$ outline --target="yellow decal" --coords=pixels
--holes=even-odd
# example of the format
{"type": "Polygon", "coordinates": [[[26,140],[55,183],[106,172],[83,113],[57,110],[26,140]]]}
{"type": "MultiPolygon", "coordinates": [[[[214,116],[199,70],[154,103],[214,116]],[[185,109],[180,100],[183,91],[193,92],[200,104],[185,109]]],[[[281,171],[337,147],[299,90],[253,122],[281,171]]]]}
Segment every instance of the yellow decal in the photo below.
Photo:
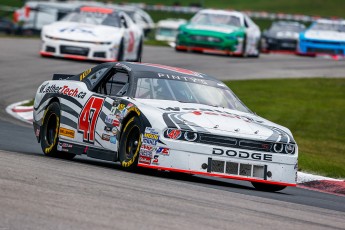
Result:
{"type": "Polygon", "coordinates": [[[146,134],[145,132],[144,137],[151,139],[158,140],[159,136],[155,134],[147,133],[146,134]]]}
{"type": "Polygon", "coordinates": [[[136,107],[132,106],[134,107],[130,107],[127,111],[127,113],[131,112],[132,111],[136,112],[139,117],[140,115],[140,110],[136,107]]]}
{"type": "Polygon", "coordinates": [[[70,138],[74,138],[75,136],[75,131],[73,130],[68,129],[64,128],[60,128],[60,134],[61,136],[65,136],[70,138]]]}
{"type": "Polygon", "coordinates": [[[125,107],[125,105],[123,104],[119,104],[118,106],[118,110],[122,111],[125,107]]]}
{"type": "Polygon", "coordinates": [[[80,76],[80,81],[81,81],[91,72],[92,68],[89,69],[83,72],[80,76]]]}

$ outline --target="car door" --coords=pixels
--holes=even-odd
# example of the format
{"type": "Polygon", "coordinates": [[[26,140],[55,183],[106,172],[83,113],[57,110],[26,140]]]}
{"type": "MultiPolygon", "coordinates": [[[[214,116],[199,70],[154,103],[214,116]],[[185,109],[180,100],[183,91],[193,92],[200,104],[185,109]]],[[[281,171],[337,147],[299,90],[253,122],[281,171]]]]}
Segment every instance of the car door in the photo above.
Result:
{"type": "Polygon", "coordinates": [[[258,46],[260,38],[260,31],[256,25],[254,23],[249,17],[245,16],[244,19],[244,23],[246,30],[246,53],[249,55],[257,55],[259,52],[258,46]]]}
{"type": "Polygon", "coordinates": [[[113,151],[117,151],[118,147],[119,130],[124,116],[125,110],[124,106],[123,108],[118,104],[122,96],[126,91],[129,85],[129,76],[127,72],[121,70],[113,69],[108,75],[105,80],[100,83],[95,90],[94,96],[95,100],[103,101],[103,105],[100,111],[95,128],[96,139],[94,143],[95,147],[99,147],[113,151]]]}

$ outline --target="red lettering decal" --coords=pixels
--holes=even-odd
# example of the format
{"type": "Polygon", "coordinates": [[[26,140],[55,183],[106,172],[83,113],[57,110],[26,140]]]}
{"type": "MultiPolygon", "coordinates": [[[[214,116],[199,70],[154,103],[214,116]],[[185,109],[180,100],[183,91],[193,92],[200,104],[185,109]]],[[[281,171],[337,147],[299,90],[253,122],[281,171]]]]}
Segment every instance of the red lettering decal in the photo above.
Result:
{"type": "Polygon", "coordinates": [[[93,96],[89,98],[89,99],[86,103],[78,119],[78,131],[82,132],[83,134],[83,139],[84,141],[93,143],[95,138],[94,139],[95,133],[95,128],[98,116],[99,116],[104,100],[104,98],[102,98],[93,96]]]}
{"type": "Polygon", "coordinates": [[[127,52],[132,52],[134,48],[135,38],[134,40],[134,35],[133,31],[130,31],[129,34],[129,42],[127,52]]]}

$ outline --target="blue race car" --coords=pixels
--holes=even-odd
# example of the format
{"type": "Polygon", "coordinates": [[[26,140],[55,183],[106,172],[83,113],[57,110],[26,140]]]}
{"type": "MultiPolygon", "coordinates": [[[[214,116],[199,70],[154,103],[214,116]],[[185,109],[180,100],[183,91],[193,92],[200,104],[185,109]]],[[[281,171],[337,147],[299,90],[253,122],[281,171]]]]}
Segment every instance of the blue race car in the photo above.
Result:
{"type": "Polygon", "coordinates": [[[314,56],[319,54],[340,55],[345,55],[345,20],[332,20],[320,19],[315,22],[304,32],[300,33],[300,37],[298,48],[298,53],[302,55],[307,55],[314,56]]]}

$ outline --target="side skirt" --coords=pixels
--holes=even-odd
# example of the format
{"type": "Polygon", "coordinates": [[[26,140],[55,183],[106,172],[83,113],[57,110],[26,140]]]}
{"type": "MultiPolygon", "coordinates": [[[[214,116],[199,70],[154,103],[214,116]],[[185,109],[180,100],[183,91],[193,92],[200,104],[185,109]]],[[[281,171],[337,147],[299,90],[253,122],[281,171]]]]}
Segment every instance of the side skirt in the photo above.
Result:
{"type": "Polygon", "coordinates": [[[80,144],[76,144],[73,142],[66,141],[64,140],[60,140],[58,144],[58,149],[59,151],[70,152],[74,154],[80,155],[85,154],[89,157],[102,160],[109,161],[117,161],[118,157],[118,155],[116,151],[111,151],[109,150],[92,147],[86,146],[80,144]]]}

